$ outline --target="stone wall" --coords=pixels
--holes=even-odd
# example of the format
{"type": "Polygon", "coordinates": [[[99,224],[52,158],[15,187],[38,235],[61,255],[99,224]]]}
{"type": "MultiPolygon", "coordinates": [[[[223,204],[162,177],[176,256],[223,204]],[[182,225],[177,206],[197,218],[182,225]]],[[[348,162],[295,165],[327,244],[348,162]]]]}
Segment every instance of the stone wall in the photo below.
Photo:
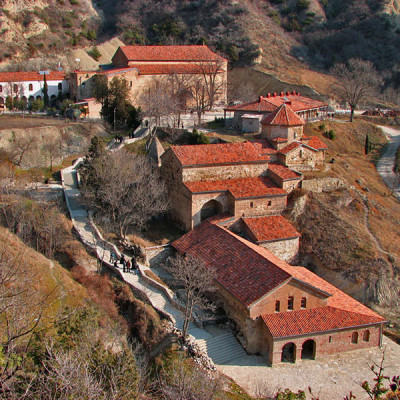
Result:
{"type": "Polygon", "coordinates": [[[278,257],[289,263],[293,262],[297,257],[299,249],[299,237],[295,237],[297,238],[279,240],[275,241],[263,242],[258,243],[258,245],[265,248],[278,257]]]}
{"type": "Polygon", "coordinates": [[[318,192],[316,193],[334,191],[339,189],[348,187],[348,185],[342,180],[338,178],[328,177],[323,178],[317,178],[305,180],[301,181],[301,188],[313,192],[318,192]]]}
{"type": "Polygon", "coordinates": [[[173,255],[174,251],[171,245],[164,245],[162,246],[158,246],[146,248],[144,249],[148,263],[149,263],[150,267],[154,267],[164,262],[169,256],[173,255]]]}
{"type": "Polygon", "coordinates": [[[282,213],[286,207],[287,203],[287,195],[280,196],[271,196],[259,198],[236,199],[234,207],[234,218],[247,217],[251,217],[271,215],[277,215],[282,213]]]}
{"type": "Polygon", "coordinates": [[[256,177],[266,175],[268,167],[268,161],[260,163],[254,163],[231,165],[219,165],[203,167],[187,168],[183,168],[182,177],[184,182],[188,181],[215,180],[232,179],[237,178],[256,177]]]}

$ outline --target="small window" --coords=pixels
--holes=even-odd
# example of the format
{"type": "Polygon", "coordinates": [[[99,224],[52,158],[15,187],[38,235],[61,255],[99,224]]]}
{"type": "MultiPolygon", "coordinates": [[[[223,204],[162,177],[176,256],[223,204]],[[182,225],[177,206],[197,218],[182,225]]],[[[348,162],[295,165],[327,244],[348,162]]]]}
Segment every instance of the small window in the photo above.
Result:
{"type": "Polygon", "coordinates": [[[1,84],[0,87],[0,92],[3,92],[3,88],[1,84]]]}
{"type": "Polygon", "coordinates": [[[365,342],[369,342],[370,340],[370,331],[368,330],[366,330],[363,335],[363,341],[365,342]]]}
{"type": "Polygon", "coordinates": [[[297,133],[295,131],[294,133],[294,139],[298,138],[297,137],[297,133]]]}
{"type": "Polygon", "coordinates": [[[13,87],[14,93],[18,93],[18,85],[16,84],[15,83],[13,87]]]}
{"type": "Polygon", "coordinates": [[[329,343],[333,342],[332,341],[332,336],[329,336],[329,343]]]}
{"type": "Polygon", "coordinates": [[[130,86],[131,88],[133,84],[131,80],[130,82],[130,86]]]}
{"type": "Polygon", "coordinates": [[[29,91],[33,91],[33,84],[29,84],[29,91]]]}
{"type": "Polygon", "coordinates": [[[358,343],[358,332],[353,332],[352,336],[351,343],[356,344],[358,343]]]}
{"type": "Polygon", "coordinates": [[[268,206],[271,206],[272,205],[272,201],[268,201],[268,206]]]}
{"type": "Polygon", "coordinates": [[[301,300],[301,308],[306,308],[307,304],[307,300],[304,296],[301,300]]]}
{"type": "Polygon", "coordinates": [[[254,204],[253,202],[250,202],[250,208],[253,208],[254,204]]]}
{"type": "Polygon", "coordinates": [[[303,150],[300,150],[300,158],[303,158],[303,150]]]}
{"type": "Polygon", "coordinates": [[[58,90],[61,91],[62,89],[62,83],[58,83],[58,90]]]}
{"type": "Polygon", "coordinates": [[[293,310],[294,308],[294,298],[293,296],[289,296],[288,299],[288,305],[287,309],[289,310],[293,310]]]}
{"type": "Polygon", "coordinates": [[[278,300],[276,300],[275,305],[275,312],[280,312],[280,301],[278,300]]]}

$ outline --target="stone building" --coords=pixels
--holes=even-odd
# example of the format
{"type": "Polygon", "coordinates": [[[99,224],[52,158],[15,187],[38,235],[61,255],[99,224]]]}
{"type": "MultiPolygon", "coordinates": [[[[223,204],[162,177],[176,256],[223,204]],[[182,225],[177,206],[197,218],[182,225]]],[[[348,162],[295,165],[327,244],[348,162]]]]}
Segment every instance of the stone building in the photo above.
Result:
{"type": "Polygon", "coordinates": [[[227,124],[237,127],[244,132],[256,133],[261,131],[261,123],[262,119],[272,113],[283,104],[288,104],[298,116],[308,122],[313,120],[325,118],[328,114],[328,104],[321,101],[306,97],[295,91],[287,92],[282,92],[278,95],[277,93],[268,93],[266,97],[261,96],[254,101],[229,106],[224,109],[224,118],[227,124]],[[234,114],[230,119],[226,116],[234,114]],[[248,119],[252,118],[251,123],[248,119]]]}
{"type": "Polygon", "coordinates": [[[269,156],[260,152],[258,146],[250,142],[230,143],[203,145],[171,146],[161,157],[162,164],[161,171],[168,188],[171,202],[171,214],[176,221],[187,230],[192,229],[202,221],[216,214],[228,214],[235,218],[274,215],[278,215],[286,208],[288,191],[297,186],[301,179],[302,175],[283,166],[269,168],[269,156]]]}
{"type": "MultiPolygon", "coordinates": [[[[214,105],[225,105],[227,98],[227,60],[213,52],[206,45],[178,45],[176,46],[122,46],[118,48],[112,59],[113,64],[111,68],[98,71],[86,71],[76,70],[71,75],[71,98],[75,101],[82,101],[93,97],[95,75],[105,76],[109,82],[115,77],[124,77],[129,84],[131,100],[134,105],[143,106],[144,97],[149,91],[153,90],[154,84],[166,82],[173,76],[186,77],[188,81],[197,79],[202,79],[208,86],[211,81],[215,88],[214,105]]],[[[186,91],[181,99],[185,106],[192,106],[186,91]]]]}
{"type": "MultiPolygon", "coordinates": [[[[266,249],[250,242],[230,231],[217,220],[204,222],[171,244],[181,253],[193,256],[201,260],[207,265],[216,269],[216,282],[218,297],[227,314],[237,325],[239,332],[239,339],[248,352],[252,354],[260,353],[266,357],[272,365],[282,362],[297,362],[304,359],[319,359],[325,356],[352,350],[380,346],[382,338],[382,331],[385,320],[377,314],[305,268],[292,266],[274,255],[266,249]]],[[[248,224],[245,218],[244,223],[248,224]]]]}

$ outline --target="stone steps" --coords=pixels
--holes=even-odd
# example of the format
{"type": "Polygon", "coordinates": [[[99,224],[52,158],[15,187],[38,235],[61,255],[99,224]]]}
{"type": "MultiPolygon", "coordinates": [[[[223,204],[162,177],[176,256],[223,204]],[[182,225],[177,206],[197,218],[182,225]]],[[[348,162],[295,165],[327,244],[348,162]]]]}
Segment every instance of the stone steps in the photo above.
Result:
{"type": "Polygon", "coordinates": [[[227,332],[227,333],[214,337],[205,340],[201,339],[196,341],[200,349],[208,354],[215,364],[224,364],[236,358],[243,357],[247,355],[243,348],[231,332],[227,332]]]}

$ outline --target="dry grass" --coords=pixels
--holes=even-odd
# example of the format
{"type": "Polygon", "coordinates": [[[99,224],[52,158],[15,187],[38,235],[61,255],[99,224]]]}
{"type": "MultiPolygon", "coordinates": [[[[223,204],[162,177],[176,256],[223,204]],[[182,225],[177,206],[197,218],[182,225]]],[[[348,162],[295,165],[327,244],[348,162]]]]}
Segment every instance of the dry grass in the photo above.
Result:
{"type": "Polygon", "coordinates": [[[152,271],[147,269],[145,271],[144,269],[144,274],[150,278],[154,280],[160,284],[166,287],[168,287],[168,285],[157,275],[152,271]]]}

